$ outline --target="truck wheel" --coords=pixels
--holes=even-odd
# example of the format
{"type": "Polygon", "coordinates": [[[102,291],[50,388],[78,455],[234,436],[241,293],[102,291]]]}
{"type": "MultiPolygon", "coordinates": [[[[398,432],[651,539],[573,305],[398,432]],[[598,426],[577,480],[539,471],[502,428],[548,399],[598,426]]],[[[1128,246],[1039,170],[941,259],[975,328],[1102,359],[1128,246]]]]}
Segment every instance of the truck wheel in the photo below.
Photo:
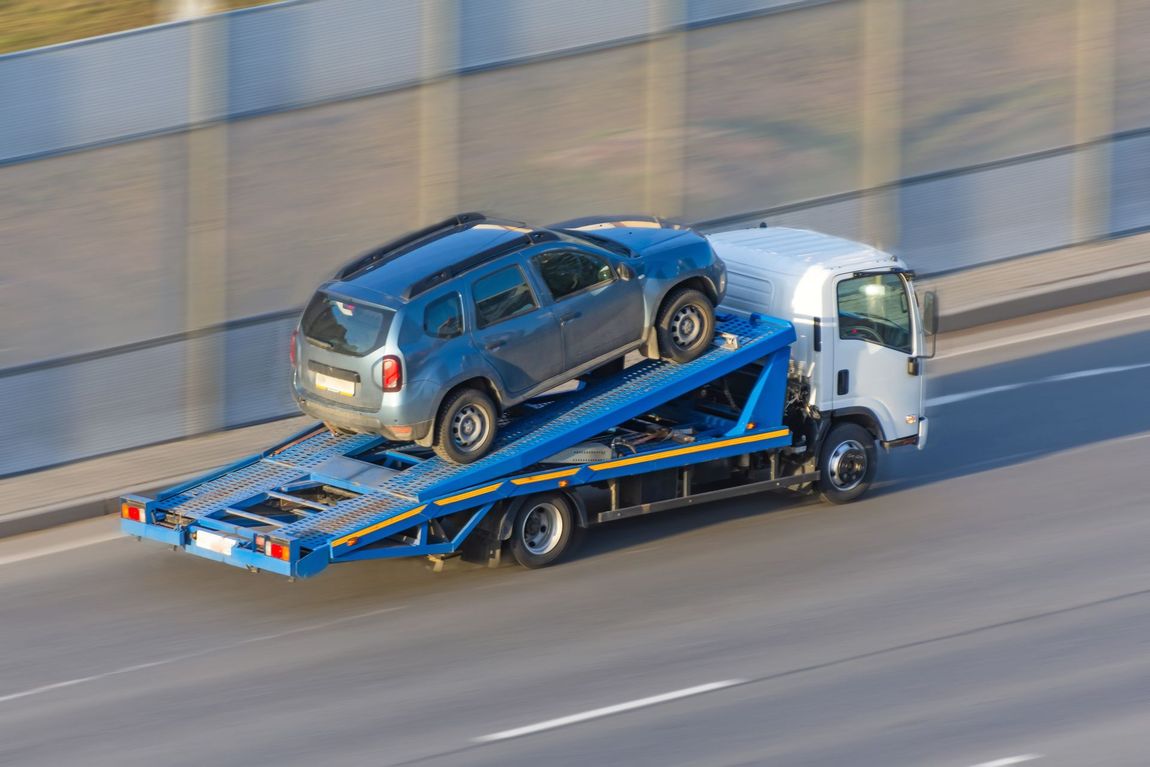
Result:
{"type": "Polygon", "coordinates": [[[437,422],[434,449],[440,457],[458,464],[468,464],[484,456],[493,445],[498,428],[495,407],[490,397],[482,391],[472,388],[464,388],[449,394],[441,406],[437,422]]]}
{"type": "Polygon", "coordinates": [[[512,555],[521,566],[533,569],[551,565],[574,550],[582,535],[572,503],[564,494],[552,492],[530,496],[520,508],[515,518],[510,547],[512,555]]]}
{"type": "Polygon", "coordinates": [[[659,354],[662,359],[678,363],[690,362],[705,352],[710,346],[713,339],[715,322],[713,306],[705,294],[698,290],[689,288],[681,288],[668,295],[664,301],[657,316],[655,328],[659,354]]]}
{"type": "Polygon", "coordinates": [[[855,500],[869,489],[877,468],[877,455],[873,436],[864,428],[854,423],[844,422],[833,426],[820,451],[818,488],[823,498],[831,503],[842,504],[855,500]]]}

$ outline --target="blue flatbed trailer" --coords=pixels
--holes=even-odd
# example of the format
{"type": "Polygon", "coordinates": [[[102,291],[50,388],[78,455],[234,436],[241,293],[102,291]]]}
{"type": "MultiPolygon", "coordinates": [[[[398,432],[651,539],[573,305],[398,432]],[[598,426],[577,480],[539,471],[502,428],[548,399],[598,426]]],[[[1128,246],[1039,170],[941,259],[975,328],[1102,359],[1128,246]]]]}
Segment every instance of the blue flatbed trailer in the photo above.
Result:
{"type": "Polygon", "coordinates": [[[695,361],[680,365],[649,360],[583,383],[576,390],[530,401],[507,414],[494,451],[470,465],[455,465],[411,444],[390,443],[375,435],[340,436],[317,424],[280,445],[148,498],[131,495],[121,499],[122,531],[238,567],[296,577],[314,576],[331,563],[415,555],[441,558],[461,554],[474,561],[498,561],[521,510],[537,498],[568,506],[579,528],[693,503],[816,481],[818,472],[780,474],[777,451],[794,446],[792,430],[783,424],[792,326],[785,320],[756,316],[749,319],[719,317],[715,345],[695,361]],[[599,512],[585,502],[580,492],[594,488],[607,499],[599,512]]]}

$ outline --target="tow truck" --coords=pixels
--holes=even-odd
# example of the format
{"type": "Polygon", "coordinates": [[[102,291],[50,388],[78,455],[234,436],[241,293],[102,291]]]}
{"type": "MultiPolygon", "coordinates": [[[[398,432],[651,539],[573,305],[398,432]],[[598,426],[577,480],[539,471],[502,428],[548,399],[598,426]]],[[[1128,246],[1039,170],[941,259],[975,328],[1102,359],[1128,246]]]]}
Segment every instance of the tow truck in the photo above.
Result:
{"type": "Polygon", "coordinates": [[[265,451],[149,497],[129,495],[121,499],[121,526],[124,533],[237,567],[295,577],[312,577],[334,563],[425,555],[438,567],[451,557],[497,566],[507,554],[528,569],[553,564],[572,552],[586,529],[623,519],[766,491],[818,491],[828,502],[845,503],[862,496],[873,482],[880,450],[926,444],[928,420],[923,411],[923,379],[937,311],[932,293],[917,300],[911,271],[894,256],[856,242],[804,230],[759,227],[708,236],[730,273],[726,304],[719,309],[713,347],[686,365],[650,359],[586,378],[573,387],[531,400],[504,413],[498,443],[486,457],[465,466],[448,462],[424,448],[367,434],[341,435],[318,424],[265,451]]]}

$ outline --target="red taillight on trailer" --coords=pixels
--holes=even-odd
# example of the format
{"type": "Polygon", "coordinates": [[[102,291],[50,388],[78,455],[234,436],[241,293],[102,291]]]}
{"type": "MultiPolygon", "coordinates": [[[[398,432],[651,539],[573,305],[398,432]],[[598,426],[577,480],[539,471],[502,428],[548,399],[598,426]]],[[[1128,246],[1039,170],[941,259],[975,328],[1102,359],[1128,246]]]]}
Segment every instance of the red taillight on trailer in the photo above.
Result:
{"type": "Polygon", "coordinates": [[[399,391],[402,387],[402,364],[398,357],[392,356],[385,356],[382,361],[382,387],[385,392],[392,392],[399,391]]]}
{"type": "Polygon", "coordinates": [[[297,361],[297,351],[298,329],[292,332],[289,352],[289,356],[291,364],[294,368],[297,361]]]}
{"type": "Polygon", "coordinates": [[[290,559],[290,546],[285,543],[280,543],[274,542],[270,539],[266,539],[264,545],[264,552],[266,556],[277,559],[286,561],[290,559]]]}
{"type": "Polygon", "coordinates": [[[121,516],[123,518],[142,523],[145,522],[145,518],[144,509],[138,506],[132,504],[124,503],[121,508],[121,516]]]}

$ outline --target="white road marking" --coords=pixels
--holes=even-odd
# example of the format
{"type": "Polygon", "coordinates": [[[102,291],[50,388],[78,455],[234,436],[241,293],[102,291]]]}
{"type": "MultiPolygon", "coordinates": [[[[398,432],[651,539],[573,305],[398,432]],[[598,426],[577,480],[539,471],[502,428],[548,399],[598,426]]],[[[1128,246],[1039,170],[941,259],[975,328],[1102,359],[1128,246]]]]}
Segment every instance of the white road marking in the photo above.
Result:
{"type": "Polygon", "coordinates": [[[4,557],[0,557],[0,566],[16,563],[45,556],[61,553],[119,539],[128,539],[125,535],[119,532],[115,532],[76,541],[69,543],[38,549],[4,557]]]}
{"type": "Polygon", "coordinates": [[[744,683],[746,680],[735,679],[710,683],[596,709],[525,726],[478,737],[473,741],[483,743],[515,738],[632,710],[656,705],[679,699],[702,694],[744,683]]]}
{"type": "Polygon", "coordinates": [[[143,670],[180,662],[260,642],[268,641],[302,633],[320,630],[344,623],[404,609],[404,606],[395,606],[348,616],[317,624],[299,627],[276,633],[252,637],[212,648],[144,663],[132,665],[93,675],[54,683],[6,695],[0,696],[0,704],[48,692],[143,670]]]}
{"type": "Polygon", "coordinates": [[[977,764],[972,767],[1007,767],[1041,758],[1041,754],[1022,754],[1024,755],[1013,756],[977,764]]]}
{"type": "Polygon", "coordinates": [[[1150,316],[1150,310],[1139,310],[1087,320],[1072,324],[1055,324],[1033,332],[1003,337],[938,354],[937,359],[949,359],[969,354],[1041,339],[1138,319],[1150,316]]]}
{"type": "Polygon", "coordinates": [[[1131,365],[1106,367],[1072,372],[1053,375],[1032,381],[1028,381],[1002,385],[931,398],[926,401],[927,407],[944,405],[1002,392],[1014,390],[1041,384],[1058,382],[1111,374],[1141,369],[1150,368],[1150,363],[1140,363],[1131,365]]]}

